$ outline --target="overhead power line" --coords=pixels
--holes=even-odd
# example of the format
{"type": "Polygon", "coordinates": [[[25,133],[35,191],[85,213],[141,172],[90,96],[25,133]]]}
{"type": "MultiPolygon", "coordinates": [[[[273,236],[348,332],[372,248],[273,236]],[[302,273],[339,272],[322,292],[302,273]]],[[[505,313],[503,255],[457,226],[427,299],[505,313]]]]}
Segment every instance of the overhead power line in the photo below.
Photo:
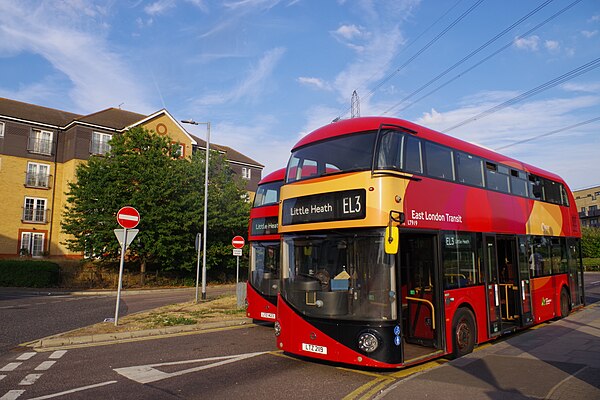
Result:
{"type": "Polygon", "coordinates": [[[444,129],[443,132],[448,132],[462,126],[490,115],[501,110],[519,102],[558,85],[590,71],[600,66],[600,58],[598,58],[585,64],[558,77],[546,82],[539,86],[488,109],[451,127],[444,129]]]}
{"type": "Polygon", "coordinates": [[[598,121],[600,121],[600,117],[596,117],[589,120],[585,121],[565,127],[556,130],[532,137],[527,139],[516,141],[510,144],[496,148],[495,151],[501,150],[520,144],[525,143],[555,134],[569,130],[585,125],[598,121]]]}
{"type": "MultiPolygon", "coordinates": [[[[583,0],[576,0],[571,3],[534,27],[526,32],[518,36],[491,54],[475,64],[434,89],[398,110],[398,112],[405,110],[436,92],[465,75],[477,67],[488,61],[495,56],[513,45],[514,41],[525,37],[532,33],[544,25],[553,20],[583,0]]],[[[386,112],[390,111],[392,109],[388,109],[386,112]]]]}
{"type": "MultiPolygon", "coordinates": [[[[366,98],[370,97],[375,91],[396,75],[430,47],[470,13],[485,0],[479,0],[464,12],[424,46],[415,54],[395,70],[387,76],[369,92],[366,96],[366,98]]],[[[461,2],[459,1],[442,16],[422,33],[411,43],[412,44],[441,19],[457,5],[461,2]]],[[[350,111],[350,109],[345,109],[345,111],[336,118],[340,119],[350,111]]]]}
{"type": "Polygon", "coordinates": [[[407,100],[424,90],[438,80],[443,77],[462,64],[486,48],[519,25],[541,10],[554,0],[548,0],[543,3],[515,22],[493,37],[463,58],[423,85],[383,112],[384,115],[402,104],[407,100]]]}

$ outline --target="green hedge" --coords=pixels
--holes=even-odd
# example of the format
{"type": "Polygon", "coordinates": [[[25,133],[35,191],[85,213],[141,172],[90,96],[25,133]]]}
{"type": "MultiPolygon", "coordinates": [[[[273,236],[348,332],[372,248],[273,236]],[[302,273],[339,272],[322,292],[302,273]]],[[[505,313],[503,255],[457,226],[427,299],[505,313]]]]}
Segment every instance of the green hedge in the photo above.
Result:
{"type": "Polygon", "coordinates": [[[583,258],[583,263],[585,271],[600,271],[600,258],[583,258]]]}
{"type": "Polygon", "coordinates": [[[59,285],[60,273],[59,265],[55,263],[47,261],[39,261],[27,260],[23,261],[17,260],[0,260],[0,287],[54,287],[59,285]]]}

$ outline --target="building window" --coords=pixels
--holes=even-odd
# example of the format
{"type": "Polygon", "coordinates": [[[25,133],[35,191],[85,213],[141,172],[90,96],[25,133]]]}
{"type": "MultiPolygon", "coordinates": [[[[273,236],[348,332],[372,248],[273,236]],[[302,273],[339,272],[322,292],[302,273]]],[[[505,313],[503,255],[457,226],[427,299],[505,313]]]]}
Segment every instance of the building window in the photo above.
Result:
{"type": "Polygon", "coordinates": [[[29,138],[28,147],[28,151],[39,154],[50,155],[52,154],[52,144],[53,132],[49,131],[33,129],[35,130],[32,130],[29,138]]]}
{"type": "Polygon", "coordinates": [[[251,169],[246,167],[242,167],[242,178],[245,179],[250,180],[251,178],[251,169]]]}
{"type": "Polygon", "coordinates": [[[45,234],[37,232],[21,232],[21,238],[19,252],[20,255],[42,256],[44,252],[44,246],[45,234]]]}
{"type": "Polygon", "coordinates": [[[23,214],[23,222],[43,223],[47,223],[47,218],[46,199],[38,198],[26,197],[25,200],[23,214]]]}
{"type": "Polygon", "coordinates": [[[98,132],[92,132],[92,139],[90,153],[97,155],[104,155],[110,151],[111,147],[108,143],[112,138],[111,134],[102,133],[98,132]]]}
{"type": "Polygon", "coordinates": [[[4,122],[0,122],[0,138],[4,137],[5,125],[5,123],[4,122]]]}
{"type": "Polygon", "coordinates": [[[175,142],[172,142],[173,145],[177,147],[176,154],[177,157],[182,158],[185,156],[185,146],[186,145],[175,142]]]}
{"type": "Polygon", "coordinates": [[[36,163],[32,162],[28,162],[27,168],[25,185],[28,187],[43,188],[49,188],[49,177],[50,165],[46,164],[36,163]]]}

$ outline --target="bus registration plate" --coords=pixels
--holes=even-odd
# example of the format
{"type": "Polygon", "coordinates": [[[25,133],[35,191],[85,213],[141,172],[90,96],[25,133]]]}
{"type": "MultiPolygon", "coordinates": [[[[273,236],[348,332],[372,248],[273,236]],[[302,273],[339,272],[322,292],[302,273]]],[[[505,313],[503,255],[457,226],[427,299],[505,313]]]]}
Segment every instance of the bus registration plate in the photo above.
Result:
{"type": "Polygon", "coordinates": [[[261,317],[264,318],[271,319],[275,320],[276,319],[276,315],[273,313],[261,312],[261,317]]]}
{"type": "Polygon", "coordinates": [[[327,354],[327,347],[304,343],[302,343],[302,350],[305,351],[320,354],[327,354]]]}

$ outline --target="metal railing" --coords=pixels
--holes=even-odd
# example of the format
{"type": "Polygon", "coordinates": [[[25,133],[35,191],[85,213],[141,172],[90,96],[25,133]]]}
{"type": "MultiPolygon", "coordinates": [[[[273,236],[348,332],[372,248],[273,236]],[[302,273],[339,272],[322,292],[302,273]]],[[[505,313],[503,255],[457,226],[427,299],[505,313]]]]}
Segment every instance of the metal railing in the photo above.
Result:
{"type": "Polygon", "coordinates": [[[48,155],[52,155],[52,146],[53,142],[49,139],[42,139],[34,137],[29,137],[27,150],[30,152],[40,154],[48,155]]]}
{"type": "Polygon", "coordinates": [[[51,180],[51,175],[46,173],[32,173],[30,172],[26,174],[25,186],[30,187],[39,188],[43,188],[47,189],[50,187],[49,184],[51,180]]]}
{"type": "Polygon", "coordinates": [[[49,222],[50,209],[44,208],[31,208],[27,207],[23,209],[22,222],[39,223],[45,223],[49,222]]]}
{"type": "Polygon", "coordinates": [[[98,155],[102,155],[106,154],[111,151],[111,147],[108,143],[104,142],[94,141],[92,140],[90,144],[90,153],[93,154],[98,155]]]}

